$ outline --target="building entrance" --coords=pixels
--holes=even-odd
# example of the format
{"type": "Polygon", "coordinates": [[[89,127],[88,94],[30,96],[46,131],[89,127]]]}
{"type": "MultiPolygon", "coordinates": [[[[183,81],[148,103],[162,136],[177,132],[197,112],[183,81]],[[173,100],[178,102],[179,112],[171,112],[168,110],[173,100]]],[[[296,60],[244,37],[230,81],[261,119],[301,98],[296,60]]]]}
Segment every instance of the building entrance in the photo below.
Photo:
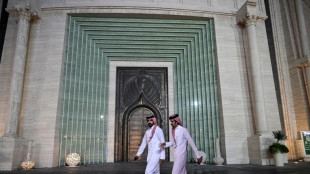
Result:
{"type": "MultiPolygon", "coordinates": [[[[143,138],[145,132],[148,128],[146,121],[146,116],[155,115],[159,126],[163,129],[165,135],[165,139],[168,140],[168,107],[167,68],[152,68],[148,67],[140,68],[122,68],[117,69],[116,109],[115,142],[115,161],[132,161],[136,154],[143,138]]],[[[147,153],[147,147],[142,155],[142,161],[146,161],[147,153]]],[[[168,151],[166,155],[168,158],[168,151]]]]}

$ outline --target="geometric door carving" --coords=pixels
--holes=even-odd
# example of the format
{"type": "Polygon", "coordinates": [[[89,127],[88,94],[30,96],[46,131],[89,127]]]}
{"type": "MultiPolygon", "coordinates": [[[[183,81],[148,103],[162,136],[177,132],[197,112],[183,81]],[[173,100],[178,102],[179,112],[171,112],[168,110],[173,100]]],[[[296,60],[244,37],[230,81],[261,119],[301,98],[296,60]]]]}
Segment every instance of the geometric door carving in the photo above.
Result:
{"type": "MultiPolygon", "coordinates": [[[[116,99],[115,142],[115,161],[131,161],[137,152],[143,138],[145,132],[148,128],[145,116],[155,115],[159,126],[163,129],[165,135],[165,139],[168,140],[168,96],[167,73],[167,68],[141,67],[122,67],[117,69],[116,99]]],[[[143,152],[142,160],[146,162],[147,152],[147,148],[143,152]]],[[[168,157],[168,152],[166,152],[166,156],[168,157]]]]}

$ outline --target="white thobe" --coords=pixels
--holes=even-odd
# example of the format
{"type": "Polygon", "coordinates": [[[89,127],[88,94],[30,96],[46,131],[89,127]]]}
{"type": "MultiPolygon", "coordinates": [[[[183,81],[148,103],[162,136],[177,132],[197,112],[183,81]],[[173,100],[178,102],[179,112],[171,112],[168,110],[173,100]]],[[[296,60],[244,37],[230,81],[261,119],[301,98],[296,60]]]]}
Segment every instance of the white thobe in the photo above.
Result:
{"type": "Polygon", "coordinates": [[[164,136],[163,132],[161,128],[157,126],[155,132],[151,141],[149,141],[150,135],[151,137],[152,130],[154,127],[154,125],[146,131],[141,144],[137,153],[136,156],[140,156],[143,152],[147,144],[148,146],[147,166],[144,174],[158,174],[160,173],[159,160],[161,159],[165,159],[165,149],[161,148],[160,145],[161,143],[165,142],[164,136]]]}
{"type": "Polygon", "coordinates": [[[174,163],[173,167],[172,174],[185,174],[187,173],[186,168],[187,147],[187,141],[191,146],[197,158],[200,158],[201,156],[198,151],[196,146],[193,141],[187,129],[179,125],[175,128],[175,135],[176,147],[174,141],[172,134],[171,136],[172,141],[170,142],[166,142],[166,147],[174,146],[175,147],[174,152],[174,163]]]}

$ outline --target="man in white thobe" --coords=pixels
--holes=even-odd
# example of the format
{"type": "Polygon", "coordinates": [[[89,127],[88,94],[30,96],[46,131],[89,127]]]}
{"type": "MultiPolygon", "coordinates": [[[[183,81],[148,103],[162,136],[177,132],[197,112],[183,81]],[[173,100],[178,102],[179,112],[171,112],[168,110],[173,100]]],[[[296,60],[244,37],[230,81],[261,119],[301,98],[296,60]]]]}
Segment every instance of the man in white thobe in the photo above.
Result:
{"type": "Polygon", "coordinates": [[[202,160],[202,158],[197,149],[187,129],[183,127],[183,125],[177,113],[169,117],[171,126],[172,126],[172,142],[166,142],[161,144],[162,147],[167,147],[174,146],[174,163],[173,167],[172,174],[185,174],[187,173],[186,168],[187,146],[187,142],[190,144],[198,160],[198,164],[200,164],[202,160]]]}
{"type": "Polygon", "coordinates": [[[146,146],[147,145],[148,145],[148,149],[147,164],[145,172],[145,174],[159,174],[160,172],[160,163],[162,163],[165,159],[165,149],[160,147],[161,143],[165,142],[164,136],[163,132],[161,128],[157,126],[157,121],[154,115],[153,116],[147,117],[147,121],[148,125],[150,128],[146,131],[141,144],[135,158],[133,159],[135,160],[139,159],[141,154],[142,154],[146,146]]]}

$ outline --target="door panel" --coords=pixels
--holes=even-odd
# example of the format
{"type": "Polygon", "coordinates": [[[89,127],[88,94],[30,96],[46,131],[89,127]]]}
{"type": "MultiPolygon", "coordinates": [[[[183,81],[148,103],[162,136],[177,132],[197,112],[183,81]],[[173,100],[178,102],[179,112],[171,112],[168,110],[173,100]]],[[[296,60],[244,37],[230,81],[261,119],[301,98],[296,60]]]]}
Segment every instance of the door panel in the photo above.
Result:
{"type": "MultiPolygon", "coordinates": [[[[146,116],[153,115],[153,113],[149,110],[147,108],[141,107],[142,108],[138,108],[135,110],[130,114],[129,123],[128,130],[129,128],[128,135],[129,139],[129,143],[128,150],[129,148],[128,160],[131,161],[135,158],[133,157],[135,157],[140,145],[142,144],[142,140],[144,136],[146,130],[149,128],[146,121],[146,116]]],[[[146,161],[148,152],[148,147],[146,146],[142,155],[141,154],[141,159],[142,161],[146,161]]]]}
{"type": "MultiPolygon", "coordinates": [[[[155,115],[157,119],[158,124],[163,130],[166,140],[168,140],[168,97],[167,90],[168,92],[167,79],[167,68],[138,67],[138,68],[126,67],[117,68],[116,111],[115,140],[115,161],[131,161],[136,154],[145,132],[148,127],[146,120],[146,116],[155,115]]],[[[142,159],[146,161],[147,151],[147,147],[144,151],[142,159]]],[[[168,157],[168,150],[165,155],[168,157]]]]}

